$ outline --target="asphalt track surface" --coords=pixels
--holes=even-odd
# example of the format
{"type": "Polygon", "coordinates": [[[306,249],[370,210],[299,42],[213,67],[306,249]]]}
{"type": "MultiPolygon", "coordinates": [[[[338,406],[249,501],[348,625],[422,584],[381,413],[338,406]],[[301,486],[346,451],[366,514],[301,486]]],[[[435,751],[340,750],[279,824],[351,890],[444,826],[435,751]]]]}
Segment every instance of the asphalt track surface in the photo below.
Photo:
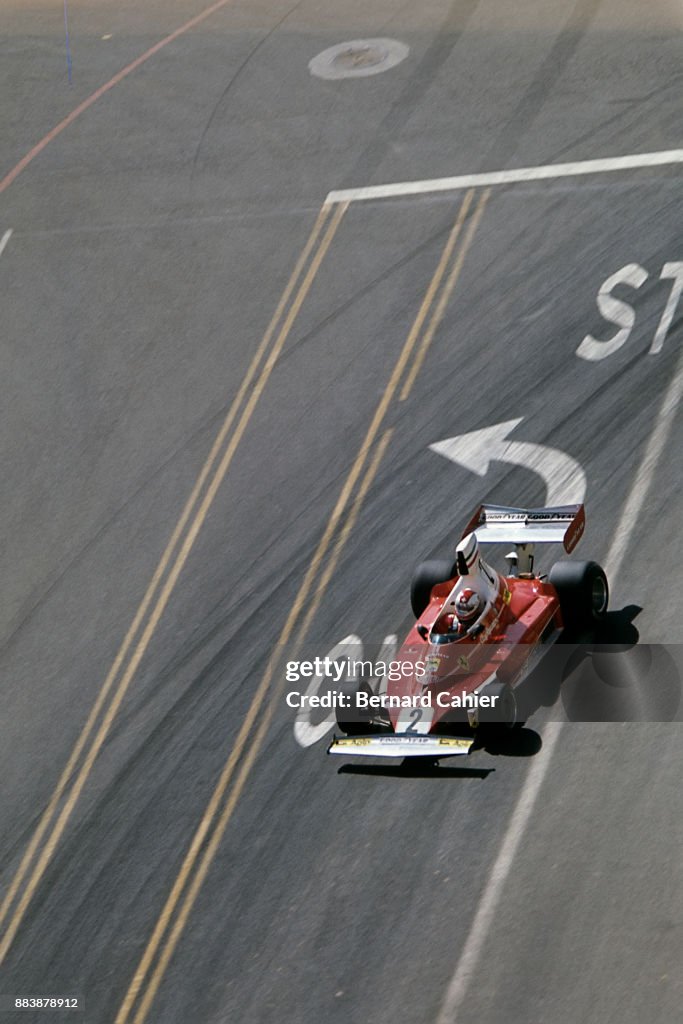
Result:
{"type": "MultiPolygon", "coordinates": [[[[543,747],[564,706],[539,707],[527,722],[525,742],[506,752],[483,751],[433,772],[341,766],[324,756],[325,740],[305,748],[296,742],[273,653],[285,630],[284,654],[325,653],[346,635],[358,634],[369,652],[409,625],[408,582],[415,562],[450,551],[459,528],[480,500],[541,505],[546,487],[536,473],[496,461],[483,479],[427,451],[438,440],[521,416],[514,438],[559,448],[580,462],[588,479],[585,556],[606,561],[638,481],[647,483],[615,565],[612,605],[647,644],[680,643],[683,425],[675,406],[655,459],[647,451],[682,359],[679,311],[657,356],[648,351],[672,285],[659,277],[665,263],[681,262],[680,172],[665,168],[320,208],[331,189],[664,150],[681,144],[679,101],[682,14],[675,0],[554,0],[290,4],[226,4],[130,72],[37,154],[0,196],[2,310],[0,463],[2,532],[0,777],[2,893],[0,995],[79,994],[87,1022],[466,1022],[548,1024],[677,1020],[681,1003],[683,734],[677,721],[568,723],[543,747]],[[409,58],[385,74],[339,82],[312,78],[307,61],[335,42],[389,36],[410,45],[409,58]],[[614,292],[637,310],[632,334],[616,353],[597,363],[575,356],[583,336],[614,334],[595,307],[598,288],[614,271],[635,262],[650,275],[641,289],[614,292]],[[212,473],[233,441],[223,475],[206,477],[92,729],[69,761],[208,454],[236,399],[212,473]],[[452,985],[534,764],[547,761],[460,997],[452,985]],[[410,385],[406,385],[438,300],[427,293],[442,265],[443,306],[410,385]],[[273,331],[266,333],[312,231],[318,230],[273,331]],[[239,392],[264,335],[267,352],[239,392]],[[126,689],[94,741],[125,673],[126,689]],[[416,348],[403,349],[421,312],[416,348]]],[[[74,84],[68,85],[60,5],[7,1],[3,11],[2,174],[8,173],[69,112],[145,51],[203,10],[188,0],[68,5],[74,84]]]]}

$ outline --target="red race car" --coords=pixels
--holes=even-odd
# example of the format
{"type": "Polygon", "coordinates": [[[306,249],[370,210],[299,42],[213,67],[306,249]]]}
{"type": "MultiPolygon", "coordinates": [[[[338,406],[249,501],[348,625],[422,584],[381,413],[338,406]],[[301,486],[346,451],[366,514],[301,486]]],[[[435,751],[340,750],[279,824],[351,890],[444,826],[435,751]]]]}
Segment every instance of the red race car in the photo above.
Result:
{"type": "Polygon", "coordinates": [[[328,754],[395,757],[418,756],[433,758],[468,753],[479,734],[511,728],[518,717],[515,690],[546,650],[566,629],[578,633],[595,626],[608,610],[608,584],[604,571],[596,562],[556,561],[547,578],[534,572],[535,544],[563,542],[565,551],[571,554],[585,529],[584,505],[527,509],[482,504],[468,524],[455,552],[455,562],[429,561],[417,567],[411,587],[411,603],[416,619],[393,665],[398,667],[374,694],[366,684],[355,684],[342,696],[336,710],[338,728],[347,735],[333,738],[328,754]],[[514,545],[508,555],[508,575],[499,574],[480,554],[480,544],[514,545]]]}

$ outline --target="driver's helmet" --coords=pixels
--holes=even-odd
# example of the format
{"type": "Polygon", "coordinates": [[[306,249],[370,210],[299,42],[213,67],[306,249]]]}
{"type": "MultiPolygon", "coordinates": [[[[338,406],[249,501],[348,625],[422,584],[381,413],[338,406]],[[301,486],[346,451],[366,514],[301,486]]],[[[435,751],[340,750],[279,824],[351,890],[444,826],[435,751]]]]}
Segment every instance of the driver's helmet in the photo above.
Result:
{"type": "Polygon", "coordinates": [[[467,588],[461,591],[456,600],[456,613],[458,621],[463,625],[468,626],[472,624],[481,612],[482,604],[482,599],[474,590],[467,588]]]}

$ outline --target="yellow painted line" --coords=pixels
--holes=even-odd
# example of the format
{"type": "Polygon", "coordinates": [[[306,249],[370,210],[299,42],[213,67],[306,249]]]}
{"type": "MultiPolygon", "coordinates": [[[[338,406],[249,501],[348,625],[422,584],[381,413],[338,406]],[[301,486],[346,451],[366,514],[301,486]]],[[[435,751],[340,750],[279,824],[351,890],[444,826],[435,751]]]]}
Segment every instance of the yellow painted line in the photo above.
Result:
{"type": "MultiPolygon", "coordinates": [[[[53,854],[142,657],[165,608],[179,576],[279,355],[348,205],[339,204],[303,279],[204,498],[187,533],[174,563],[77,777],[42,851],[0,943],[0,963],[4,960],[28,906],[53,854]]],[[[28,848],[4,901],[0,914],[0,923],[4,920],[52,819],[136,634],[159,587],[161,580],[224,443],[302,272],[316,244],[331,208],[323,206],[274,314],[193,489],[131,626],[28,848]]]]}
{"type": "Polygon", "coordinates": [[[235,770],[237,764],[270,686],[275,669],[279,661],[282,647],[288,643],[335,531],[341,519],[362,466],[363,445],[353,465],[320,540],[275,648],[268,661],[263,675],[211,798],[194,836],[180,872],[176,879],[118,1013],[114,1024],[124,1024],[143,984],[186,883],[190,871],[199,854],[235,770]]]}
{"type": "MultiPolygon", "coordinates": [[[[141,992],[213,824],[271,684],[284,645],[288,643],[301,614],[321,565],[339,525],[418,339],[447,268],[474,194],[472,189],[465,197],[414,322],[309,566],[224,767],[177,876],[116,1017],[115,1024],[128,1024],[132,1010],[141,992]]],[[[236,782],[214,832],[206,846],[204,857],[190,886],[134,1018],[134,1024],[142,1024],[147,1014],[231,815],[256,757],[274,710],[274,698],[266,711],[240,769],[236,782]]],[[[311,606],[304,620],[307,628],[315,613],[357,516],[361,504],[391,436],[391,431],[387,431],[380,442],[360,487],[348,518],[335,545],[331,559],[316,589],[311,606]]],[[[297,647],[303,642],[305,629],[298,629],[297,647]]]]}
{"type": "Polygon", "coordinates": [[[401,402],[406,400],[409,395],[426,356],[437,328],[442,319],[445,309],[461,271],[470,245],[476,232],[490,194],[491,190],[487,189],[481,196],[450,273],[433,313],[427,329],[424,335],[409,374],[404,384],[400,397],[401,402]]]}
{"type": "Polygon", "coordinates": [[[247,370],[246,374],[217,436],[150,582],[140,605],[53,793],[0,907],[0,924],[1,926],[32,861],[94,727],[127,653],[153,599],[181,535],[191,515],[203,487],[234,420],[303,269],[318,238],[331,207],[323,206],[282,295],[275,312],[247,370]]]}
{"type": "Polygon", "coordinates": [[[389,428],[384,433],[376,449],[375,453],[354,501],[349,514],[326,564],[304,618],[299,628],[299,641],[295,646],[292,657],[295,657],[317,611],[337,565],[341,554],[351,533],[370,485],[375,476],[380,463],[393,433],[393,428],[389,428]]]}
{"type": "MultiPolygon", "coordinates": [[[[168,937],[165,943],[132,1024],[143,1024],[213,861],[256,758],[260,750],[276,708],[276,700],[284,684],[284,679],[273,693],[248,751],[227,802],[201,858],[168,937]]],[[[365,498],[375,476],[392,434],[391,428],[385,432],[377,446],[326,567],[324,577],[329,582],[344,546],[353,529],[365,498]]],[[[191,861],[188,854],[178,877],[180,894],[192,870],[196,854],[191,861]]],[[[301,644],[307,625],[315,613],[317,605],[315,601],[299,631],[300,638],[297,647],[301,644]]],[[[119,1015],[116,1019],[116,1024],[122,1024],[127,1018],[119,1015]]],[[[167,922],[175,907],[168,904],[167,922]]],[[[325,588],[319,585],[316,596],[320,598],[325,588]]],[[[279,643],[276,658],[280,656],[279,643]]]]}

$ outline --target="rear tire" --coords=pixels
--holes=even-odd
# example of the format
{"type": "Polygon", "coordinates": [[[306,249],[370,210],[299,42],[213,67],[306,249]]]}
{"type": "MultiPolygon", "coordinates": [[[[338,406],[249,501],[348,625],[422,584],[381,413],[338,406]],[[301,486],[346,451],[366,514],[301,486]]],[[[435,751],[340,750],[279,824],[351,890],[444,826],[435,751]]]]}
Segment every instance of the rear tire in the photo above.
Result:
{"type": "Polygon", "coordinates": [[[411,606],[416,619],[420,618],[429,603],[433,587],[454,578],[457,574],[457,570],[454,564],[446,560],[431,560],[421,563],[415,570],[411,584],[411,606]]]}
{"type": "Polygon", "coordinates": [[[607,611],[609,596],[609,589],[606,575],[601,566],[594,562],[559,561],[553,566],[549,575],[549,581],[557,592],[564,624],[566,628],[575,629],[594,627],[603,619],[607,611]]]}

